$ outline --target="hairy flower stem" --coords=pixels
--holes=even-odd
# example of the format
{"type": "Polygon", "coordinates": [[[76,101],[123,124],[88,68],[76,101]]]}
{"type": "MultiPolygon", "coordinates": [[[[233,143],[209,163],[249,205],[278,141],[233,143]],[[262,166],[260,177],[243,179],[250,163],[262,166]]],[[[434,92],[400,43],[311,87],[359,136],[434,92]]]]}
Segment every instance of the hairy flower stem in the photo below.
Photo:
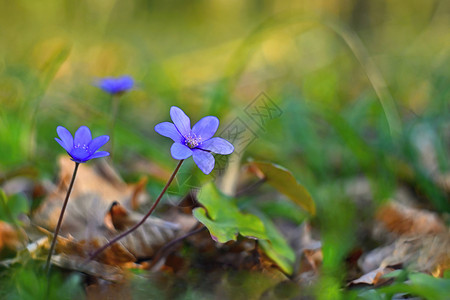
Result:
{"type": "Polygon", "coordinates": [[[109,126],[109,133],[111,141],[110,142],[110,157],[112,160],[114,151],[113,152],[114,144],[114,132],[116,120],[120,102],[120,94],[114,94],[113,96],[112,94],[111,112],[109,126]]]}
{"type": "Polygon", "coordinates": [[[138,227],[142,225],[153,212],[163,196],[175,177],[182,164],[184,160],[180,160],[180,161],[169,179],[165,186],[152,206],[146,215],[139,222],[129,229],[116,237],[100,248],[98,249],[92,254],[90,256],[83,264],[83,265],[90,261],[96,257],[102,252],[124,237],[136,230],[138,227]]]}
{"type": "Polygon", "coordinates": [[[55,247],[57,239],[58,233],[59,233],[63,218],[68,202],[74,183],[78,169],[80,163],[75,162],[75,166],[70,184],[69,185],[65,200],[64,201],[58,221],[53,238],[49,252],[45,268],[45,272],[49,275],[51,257],[55,247]]]}

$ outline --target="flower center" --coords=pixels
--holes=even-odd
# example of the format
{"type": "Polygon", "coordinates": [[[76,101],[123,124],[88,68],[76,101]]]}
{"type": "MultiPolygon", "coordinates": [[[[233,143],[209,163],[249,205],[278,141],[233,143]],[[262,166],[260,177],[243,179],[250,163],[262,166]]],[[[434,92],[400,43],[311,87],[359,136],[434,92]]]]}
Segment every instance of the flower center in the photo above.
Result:
{"type": "Polygon", "coordinates": [[[185,137],[185,142],[186,146],[187,146],[192,149],[193,148],[194,148],[201,144],[201,136],[197,136],[193,133],[190,133],[189,135],[185,137]]]}
{"type": "Polygon", "coordinates": [[[78,143],[80,144],[74,145],[74,149],[76,149],[80,151],[80,150],[84,150],[85,152],[89,152],[89,148],[88,145],[84,144],[82,144],[78,143]]]}

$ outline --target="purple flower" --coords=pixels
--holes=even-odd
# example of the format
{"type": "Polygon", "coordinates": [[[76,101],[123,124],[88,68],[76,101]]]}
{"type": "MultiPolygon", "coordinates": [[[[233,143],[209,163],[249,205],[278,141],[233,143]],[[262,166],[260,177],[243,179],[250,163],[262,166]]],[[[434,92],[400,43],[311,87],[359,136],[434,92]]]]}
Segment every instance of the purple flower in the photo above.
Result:
{"type": "Polygon", "coordinates": [[[167,122],[160,123],[155,126],[155,131],[162,135],[170,138],[175,142],[171,148],[172,158],[180,160],[193,156],[194,161],[203,173],[208,174],[214,169],[215,159],[211,153],[223,154],[224,155],[231,154],[234,150],[233,145],[224,139],[217,137],[213,137],[217,130],[219,125],[219,119],[213,116],[206,116],[196,123],[191,130],[190,123],[190,119],[180,108],[173,106],[170,110],[170,115],[173,123],[167,122]]]}
{"type": "Polygon", "coordinates": [[[73,161],[79,163],[83,163],[91,159],[96,158],[104,157],[109,155],[109,153],[105,151],[96,151],[101,147],[106,144],[109,140],[109,136],[105,135],[97,137],[93,139],[89,128],[85,126],[82,126],[76,131],[74,139],[70,132],[65,128],[61,126],[57,126],[57,131],[59,138],[54,138],[67,152],[71,156],[73,161]]]}
{"type": "Polygon", "coordinates": [[[132,77],[128,76],[125,76],[127,75],[115,78],[111,77],[107,77],[100,80],[96,85],[104,91],[111,94],[120,94],[125,92],[131,89],[134,85],[134,81],[132,77]]]}

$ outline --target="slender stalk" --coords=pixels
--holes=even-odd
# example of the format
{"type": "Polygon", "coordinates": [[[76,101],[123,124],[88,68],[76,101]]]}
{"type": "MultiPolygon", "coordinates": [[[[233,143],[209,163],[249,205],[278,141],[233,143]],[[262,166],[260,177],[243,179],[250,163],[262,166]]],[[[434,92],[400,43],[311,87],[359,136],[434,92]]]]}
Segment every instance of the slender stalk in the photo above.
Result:
{"type": "Polygon", "coordinates": [[[171,176],[163,189],[153,205],[152,206],[148,212],[139,222],[129,229],[116,237],[100,248],[98,249],[92,254],[90,256],[83,264],[83,265],[90,261],[100,254],[102,252],[124,237],[136,230],[138,227],[142,225],[153,212],[163,196],[175,177],[175,176],[180,168],[184,160],[180,160],[180,161],[171,176]]]}
{"type": "Polygon", "coordinates": [[[113,156],[114,144],[114,132],[117,115],[119,107],[120,99],[120,95],[122,94],[113,94],[112,97],[111,102],[112,100],[111,107],[111,116],[109,124],[109,134],[111,139],[109,144],[110,146],[110,156],[111,160],[113,156]]]}
{"type": "Polygon", "coordinates": [[[75,161],[75,166],[70,184],[69,185],[67,193],[62,207],[58,222],[55,231],[51,245],[46,264],[45,268],[45,272],[49,275],[51,257],[55,247],[57,239],[58,233],[59,233],[63,218],[68,202],[74,183],[78,169],[80,163],[76,162],[75,161]]]}

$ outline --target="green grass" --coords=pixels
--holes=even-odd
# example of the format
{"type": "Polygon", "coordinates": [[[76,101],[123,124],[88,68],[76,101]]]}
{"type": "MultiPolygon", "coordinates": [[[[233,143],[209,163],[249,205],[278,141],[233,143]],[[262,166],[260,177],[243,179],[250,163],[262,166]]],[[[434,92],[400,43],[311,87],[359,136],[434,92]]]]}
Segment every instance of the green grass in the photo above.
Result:
{"type": "MultiPolygon", "coordinates": [[[[65,153],[54,140],[57,125],[62,125],[73,131],[81,125],[88,125],[96,136],[107,132],[111,99],[92,84],[100,77],[129,74],[138,82],[137,89],[123,96],[116,126],[114,163],[128,180],[141,176],[127,167],[140,156],[170,170],[175,164],[169,153],[170,142],[156,134],[153,129],[155,124],[169,119],[169,106],[178,105],[195,121],[207,114],[214,114],[222,120],[219,132],[239,115],[258,137],[244,152],[243,161],[251,159],[269,161],[287,166],[316,199],[319,212],[313,221],[321,230],[324,247],[324,266],[326,273],[319,282],[330,287],[317,292],[321,298],[336,299],[343,296],[343,262],[352,245],[354,211],[349,199],[333,196],[342,193],[342,183],[361,174],[369,178],[376,206],[390,198],[398,183],[405,183],[419,194],[422,206],[440,213],[450,213],[448,197],[435,183],[423,165],[417,148],[418,128],[426,129],[431,136],[440,172],[449,172],[449,144],[448,129],[450,88],[448,10],[448,1],[402,1],[306,3],[267,1],[232,2],[226,1],[195,1],[188,4],[181,1],[112,1],[108,2],[78,1],[76,5],[70,2],[45,0],[38,4],[26,0],[10,1],[0,0],[0,152],[0,182],[18,173],[38,179],[55,177],[57,156],[65,153]],[[265,92],[284,112],[260,129],[243,111],[260,92],[265,92]]],[[[299,222],[304,218],[289,214],[289,207],[281,207],[272,214],[299,222]]],[[[194,171],[194,182],[205,182],[202,174],[194,171]]],[[[161,182],[149,182],[152,189],[161,182]]],[[[271,202],[262,206],[270,209],[271,202]]]]}

